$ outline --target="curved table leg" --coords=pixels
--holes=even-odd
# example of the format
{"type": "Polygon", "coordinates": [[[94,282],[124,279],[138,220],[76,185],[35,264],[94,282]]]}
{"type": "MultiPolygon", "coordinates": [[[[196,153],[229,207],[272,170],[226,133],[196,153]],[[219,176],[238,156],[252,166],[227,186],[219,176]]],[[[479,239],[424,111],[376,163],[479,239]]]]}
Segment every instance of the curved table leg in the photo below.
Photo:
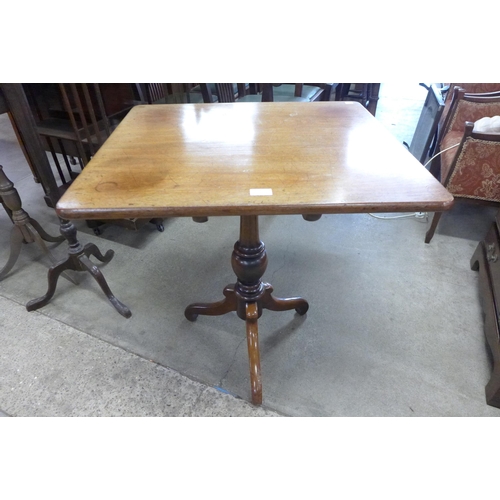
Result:
{"type": "Polygon", "coordinates": [[[20,229],[16,226],[14,226],[11,232],[10,251],[10,255],[8,261],[0,272],[0,280],[4,278],[10,271],[16,263],[21,251],[23,241],[24,241],[23,235],[20,229]]]}
{"type": "Polygon", "coordinates": [[[83,253],[88,257],[93,256],[101,262],[106,263],[110,262],[114,255],[114,251],[110,249],[103,255],[96,245],[92,243],[88,243],[84,246],[83,253]]]}
{"type": "Polygon", "coordinates": [[[59,276],[63,271],[67,269],[71,269],[75,270],[71,263],[70,259],[66,259],[51,267],[48,272],[48,289],[45,295],[39,298],[30,300],[26,305],[26,310],[31,311],[36,310],[46,305],[54,295],[56,289],[57,283],[59,276]]]}
{"type": "Polygon", "coordinates": [[[131,311],[120,301],[113,295],[101,271],[90,260],[88,255],[93,255],[103,262],[109,262],[115,253],[111,250],[107,250],[104,257],[94,244],[88,244],[84,248],[77,238],[77,232],[75,226],[68,220],[60,219],[61,224],[60,229],[61,233],[68,242],[69,247],[68,252],[68,257],[64,260],[54,265],[49,269],[48,276],[48,289],[46,294],[42,297],[29,301],[26,307],[28,311],[35,310],[47,304],[54,294],[59,276],[66,269],[80,272],[87,271],[93,276],[111,303],[119,313],[126,318],[131,317],[131,311]]]}
{"type": "Polygon", "coordinates": [[[250,302],[246,304],[246,332],[250,373],[250,379],[252,399],[252,403],[256,405],[262,404],[262,381],[260,363],[260,357],[258,337],[258,321],[259,314],[257,302],[250,302]]]}
{"type": "Polygon", "coordinates": [[[52,236],[47,233],[37,221],[31,218],[29,218],[29,222],[40,236],[43,240],[50,242],[60,242],[64,241],[64,236],[60,235],[61,236],[52,236]]]}
{"type": "Polygon", "coordinates": [[[126,318],[130,318],[132,314],[129,308],[126,306],[114,296],[105,279],[104,276],[100,270],[96,265],[92,263],[88,257],[84,255],[80,255],[79,260],[83,266],[94,278],[97,282],[108,299],[115,308],[120,314],[126,318]]]}
{"type": "Polygon", "coordinates": [[[213,303],[193,303],[186,308],[184,313],[186,318],[190,321],[195,321],[199,314],[206,315],[221,315],[237,310],[237,300],[233,285],[229,285],[222,291],[226,299],[213,303]]]}
{"type": "Polygon", "coordinates": [[[26,223],[25,227],[28,229],[34,241],[38,244],[39,248],[43,251],[43,253],[47,255],[53,264],[57,263],[58,261],[57,260],[47,247],[43,239],[36,229],[29,223],[26,223]]]}
{"type": "MultiPolygon", "coordinates": [[[[37,229],[30,223],[26,223],[25,227],[29,230],[29,232],[33,239],[38,245],[43,252],[48,256],[52,263],[52,264],[56,265],[59,261],[55,258],[53,254],[47,247],[44,242],[42,237],[39,233],[37,229]]],[[[63,271],[62,276],[73,284],[78,285],[78,282],[66,273],[63,271]]],[[[61,236],[63,239],[65,238],[61,236]]]]}
{"type": "Polygon", "coordinates": [[[307,301],[301,297],[283,298],[276,298],[272,296],[273,288],[270,284],[264,282],[264,294],[260,300],[263,308],[274,311],[284,311],[294,309],[298,314],[303,315],[308,311],[309,305],[307,301]]]}

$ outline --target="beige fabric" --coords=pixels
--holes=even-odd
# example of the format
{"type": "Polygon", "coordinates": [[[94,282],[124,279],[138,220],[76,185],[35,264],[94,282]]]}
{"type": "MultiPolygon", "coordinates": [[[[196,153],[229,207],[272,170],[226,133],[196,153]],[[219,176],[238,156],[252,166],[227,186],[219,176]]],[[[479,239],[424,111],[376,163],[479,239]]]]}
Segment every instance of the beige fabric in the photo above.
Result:
{"type": "Polygon", "coordinates": [[[473,132],[479,133],[492,134],[492,133],[496,134],[500,134],[500,116],[495,116],[491,117],[484,117],[478,120],[474,123],[474,127],[473,132]]]}

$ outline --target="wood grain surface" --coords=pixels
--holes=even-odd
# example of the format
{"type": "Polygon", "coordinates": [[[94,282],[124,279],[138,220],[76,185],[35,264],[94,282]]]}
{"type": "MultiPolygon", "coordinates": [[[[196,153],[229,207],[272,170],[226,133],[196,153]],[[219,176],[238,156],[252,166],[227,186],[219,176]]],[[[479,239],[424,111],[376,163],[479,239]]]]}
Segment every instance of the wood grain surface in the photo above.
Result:
{"type": "Polygon", "coordinates": [[[450,209],[454,199],[433,176],[363,106],[353,102],[334,102],[292,103],[241,103],[145,105],[134,107],[81,173],[57,204],[57,214],[64,219],[107,219],[141,217],[293,214],[419,211],[440,211],[450,209]]]}

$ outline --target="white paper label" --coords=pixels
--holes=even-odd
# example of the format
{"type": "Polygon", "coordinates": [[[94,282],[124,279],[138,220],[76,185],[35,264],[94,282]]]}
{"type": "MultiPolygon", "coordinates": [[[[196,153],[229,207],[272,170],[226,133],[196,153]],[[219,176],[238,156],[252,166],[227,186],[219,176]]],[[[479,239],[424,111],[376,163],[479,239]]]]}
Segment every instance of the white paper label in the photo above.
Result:
{"type": "Polygon", "coordinates": [[[261,188],[259,189],[250,189],[250,196],[272,196],[273,194],[272,189],[268,188],[261,188]]]}

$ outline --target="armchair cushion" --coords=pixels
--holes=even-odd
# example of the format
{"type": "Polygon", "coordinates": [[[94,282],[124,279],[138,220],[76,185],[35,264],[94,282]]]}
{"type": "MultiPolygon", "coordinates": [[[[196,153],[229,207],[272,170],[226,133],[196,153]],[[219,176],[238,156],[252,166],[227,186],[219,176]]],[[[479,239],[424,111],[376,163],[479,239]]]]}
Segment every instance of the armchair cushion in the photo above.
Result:
{"type": "Polygon", "coordinates": [[[466,198],[488,201],[500,202],[500,142],[478,139],[469,137],[465,142],[457,160],[454,168],[446,187],[455,196],[466,198]]]}

